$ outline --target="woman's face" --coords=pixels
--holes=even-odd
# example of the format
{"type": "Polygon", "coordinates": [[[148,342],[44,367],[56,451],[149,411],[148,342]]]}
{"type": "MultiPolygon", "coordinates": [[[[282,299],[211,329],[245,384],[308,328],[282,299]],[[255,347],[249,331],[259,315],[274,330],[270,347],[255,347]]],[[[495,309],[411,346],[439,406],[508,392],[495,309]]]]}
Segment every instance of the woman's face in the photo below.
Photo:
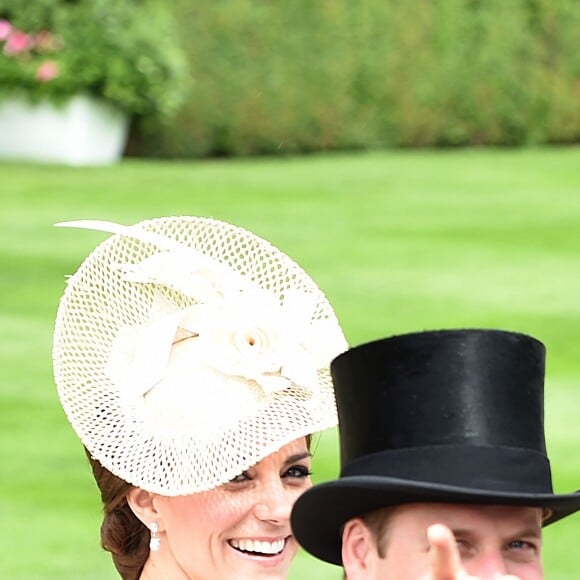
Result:
{"type": "Polygon", "coordinates": [[[299,547],[291,534],[289,518],[292,506],[299,495],[311,486],[310,475],[311,458],[305,438],[300,438],[283,447],[228,483],[207,492],[175,497],[154,496],[153,502],[158,514],[160,550],[151,554],[148,564],[160,569],[166,578],[191,580],[206,579],[286,579],[290,564],[299,547]]]}

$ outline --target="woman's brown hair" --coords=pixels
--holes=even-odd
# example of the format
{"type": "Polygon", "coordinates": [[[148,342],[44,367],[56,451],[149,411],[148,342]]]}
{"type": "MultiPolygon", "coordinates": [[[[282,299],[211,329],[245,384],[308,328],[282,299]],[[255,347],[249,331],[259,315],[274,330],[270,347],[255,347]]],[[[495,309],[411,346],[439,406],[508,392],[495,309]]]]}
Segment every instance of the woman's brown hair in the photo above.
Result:
{"type": "Polygon", "coordinates": [[[134,487],[111,473],[92,457],[89,452],[85,449],[96,482],[99,489],[103,506],[104,518],[101,527],[101,544],[103,548],[111,553],[114,564],[123,580],[139,580],[142,571],[149,554],[149,545],[150,533],[146,526],[136,517],[127,502],[127,494],[134,487]]]}

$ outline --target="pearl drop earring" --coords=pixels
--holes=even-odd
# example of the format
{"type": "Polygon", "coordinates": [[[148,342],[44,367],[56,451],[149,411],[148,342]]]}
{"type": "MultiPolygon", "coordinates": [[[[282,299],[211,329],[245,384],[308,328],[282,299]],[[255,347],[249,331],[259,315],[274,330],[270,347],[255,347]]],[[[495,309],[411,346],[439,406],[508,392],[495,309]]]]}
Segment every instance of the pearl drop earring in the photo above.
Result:
{"type": "Polygon", "coordinates": [[[157,534],[159,530],[159,526],[157,522],[152,522],[149,526],[151,532],[151,536],[149,546],[150,546],[150,550],[155,552],[160,550],[160,540],[157,534]]]}

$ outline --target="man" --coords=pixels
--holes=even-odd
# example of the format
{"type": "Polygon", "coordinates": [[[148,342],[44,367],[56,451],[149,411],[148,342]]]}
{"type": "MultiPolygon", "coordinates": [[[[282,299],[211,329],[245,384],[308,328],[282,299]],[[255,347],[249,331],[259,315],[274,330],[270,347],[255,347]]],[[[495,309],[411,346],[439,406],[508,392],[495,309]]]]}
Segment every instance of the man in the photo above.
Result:
{"type": "Polygon", "coordinates": [[[536,580],[543,578],[541,558],[542,527],[580,510],[580,494],[554,495],[545,444],[543,414],[544,345],[527,335],[493,330],[445,330],[397,336],[361,345],[335,358],[331,367],[338,407],[342,466],[340,479],[313,487],[299,498],[291,514],[295,537],[310,553],[330,563],[343,564],[348,579],[443,580],[507,579],[536,580]]]}

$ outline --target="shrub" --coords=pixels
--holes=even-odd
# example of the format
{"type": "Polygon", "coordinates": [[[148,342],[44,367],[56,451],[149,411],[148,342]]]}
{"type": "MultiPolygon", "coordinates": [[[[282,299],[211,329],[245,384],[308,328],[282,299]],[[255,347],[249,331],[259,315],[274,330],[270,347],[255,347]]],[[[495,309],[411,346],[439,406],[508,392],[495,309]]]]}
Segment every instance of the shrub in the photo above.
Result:
{"type": "Polygon", "coordinates": [[[357,3],[349,0],[295,0],[281,3],[262,0],[174,0],[186,41],[194,89],[173,125],[152,135],[142,148],[150,154],[177,156],[238,155],[395,146],[513,145],[580,141],[580,51],[576,50],[580,22],[580,1],[571,0],[366,0],[357,3]]]}
{"type": "Polygon", "coordinates": [[[131,115],[146,117],[168,118],[183,101],[187,71],[185,56],[176,40],[175,24],[162,4],[132,0],[0,0],[0,97],[23,91],[32,100],[46,98],[56,101],[62,101],[80,92],[88,93],[103,98],[131,115]]]}

